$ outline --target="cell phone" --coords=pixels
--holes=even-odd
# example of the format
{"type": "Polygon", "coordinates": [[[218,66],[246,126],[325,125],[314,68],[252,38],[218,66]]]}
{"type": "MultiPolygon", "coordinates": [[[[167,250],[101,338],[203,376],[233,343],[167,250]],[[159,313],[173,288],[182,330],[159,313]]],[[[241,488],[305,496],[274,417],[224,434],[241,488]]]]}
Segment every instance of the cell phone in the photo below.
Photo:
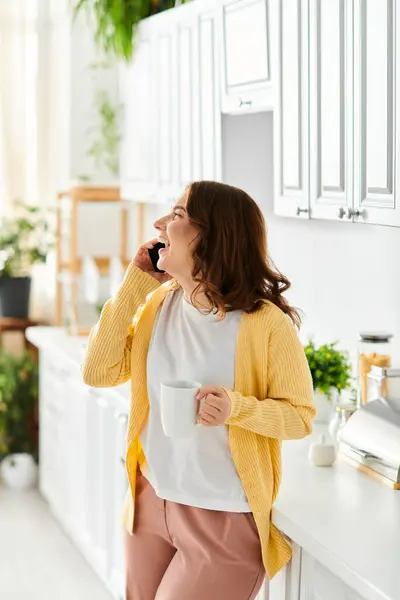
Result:
{"type": "Polygon", "coordinates": [[[158,242],[150,249],[148,249],[148,253],[153,266],[154,271],[160,273],[165,273],[165,271],[161,270],[157,267],[157,263],[159,259],[159,250],[166,247],[163,243],[158,242]]]}

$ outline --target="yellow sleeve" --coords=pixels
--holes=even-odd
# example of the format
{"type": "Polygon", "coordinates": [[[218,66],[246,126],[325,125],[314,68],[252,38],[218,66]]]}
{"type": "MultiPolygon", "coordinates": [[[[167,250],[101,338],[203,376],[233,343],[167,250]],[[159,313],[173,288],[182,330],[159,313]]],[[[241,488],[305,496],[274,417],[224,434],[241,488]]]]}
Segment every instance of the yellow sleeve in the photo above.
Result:
{"type": "Polygon", "coordinates": [[[263,436],[282,440],[303,438],[312,432],[312,423],[315,413],[312,379],[305,354],[295,329],[289,320],[285,318],[285,323],[281,324],[271,335],[267,354],[268,360],[268,398],[262,399],[243,395],[237,391],[226,390],[231,400],[231,412],[226,424],[237,426],[246,429],[263,436]]]}
{"type": "Polygon", "coordinates": [[[131,264],[126,271],[123,282],[115,296],[107,301],[103,307],[99,321],[92,329],[90,333],[84,361],[81,368],[84,382],[93,387],[110,387],[119,385],[130,379],[131,373],[131,349],[135,326],[138,320],[147,295],[159,287],[160,283],[152,277],[131,264]]]}

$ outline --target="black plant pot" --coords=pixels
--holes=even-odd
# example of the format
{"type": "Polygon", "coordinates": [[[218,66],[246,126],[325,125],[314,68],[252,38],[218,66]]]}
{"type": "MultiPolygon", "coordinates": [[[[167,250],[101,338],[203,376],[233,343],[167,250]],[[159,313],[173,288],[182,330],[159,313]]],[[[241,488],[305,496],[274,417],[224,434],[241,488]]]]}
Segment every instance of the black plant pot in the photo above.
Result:
{"type": "Polygon", "coordinates": [[[0,277],[0,317],[28,319],[29,307],[31,281],[31,277],[0,277]]]}

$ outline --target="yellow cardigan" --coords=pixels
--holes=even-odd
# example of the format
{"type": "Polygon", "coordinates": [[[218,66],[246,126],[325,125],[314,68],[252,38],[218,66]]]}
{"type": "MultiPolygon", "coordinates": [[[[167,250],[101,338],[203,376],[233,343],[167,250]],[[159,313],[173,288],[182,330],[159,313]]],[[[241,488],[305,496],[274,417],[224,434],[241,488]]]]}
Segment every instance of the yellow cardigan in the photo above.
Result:
{"type": "MultiPolygon", "coordinates": [[[[284,537],[270,521],[271,509],[277,495],[281,478],[281,440],[302,438],[310,433],[314,414],[312,381],[303,349],[293,325],[285,314],[272,303],[266,302],[264,306],[253,314],[244,314],[241,321],[237,342],[234,391],[228,391],[231,401],[231,412],[228,422],[230,451],[256,522],[261,540],[264,564],[270,580],[291,558],[291,549],[284,537]]],[[[148,349],[157,312],[161,304],[175,284],[169,283],[162,286],[152,277],[130,264],[117,294],[105,304],[98,323],[90,333],[86,355],[82,370],[85,383],[94,387],[109,387],[119,385],[131,379],[131,401],[128,425],[126,465],[130,483],[124,508],[124,526],[131,534],[134,530],[134,503],[137,466],[145,461],[138,436],[147,421],[149,409],[146,366],[148,349]]]]}

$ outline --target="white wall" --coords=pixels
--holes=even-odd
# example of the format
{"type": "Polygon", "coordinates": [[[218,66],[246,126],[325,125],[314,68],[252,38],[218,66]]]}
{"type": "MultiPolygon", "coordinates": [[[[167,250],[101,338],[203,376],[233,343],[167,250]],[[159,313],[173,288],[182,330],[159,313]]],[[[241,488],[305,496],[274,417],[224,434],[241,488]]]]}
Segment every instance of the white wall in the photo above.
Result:
{"type": "MultiPolygon", "coordinates": [[[[400,365],[400,229],[358,224],[326,221],[307,221],[274,217],[273,209],[272,113],[260,113],[255,115],[224,117],[223,130],[223,158],[224,180],[229,183],[243,187],[262,207],[267,219],[269,244],[272,257],[277,266],[293,282],[289,297],[291,302],[305,312],[302,333],[303,339],[312,334],[318,344],[336,340],[354,356],[357,348],[357,333],[362,330],[388,330],[394,333],[393,350],[394,362],[400,365]]],[[[152,221],[165,211],[166,207],[147,206],[146,211],[146,236],[153,236],[152,221]]]]}

